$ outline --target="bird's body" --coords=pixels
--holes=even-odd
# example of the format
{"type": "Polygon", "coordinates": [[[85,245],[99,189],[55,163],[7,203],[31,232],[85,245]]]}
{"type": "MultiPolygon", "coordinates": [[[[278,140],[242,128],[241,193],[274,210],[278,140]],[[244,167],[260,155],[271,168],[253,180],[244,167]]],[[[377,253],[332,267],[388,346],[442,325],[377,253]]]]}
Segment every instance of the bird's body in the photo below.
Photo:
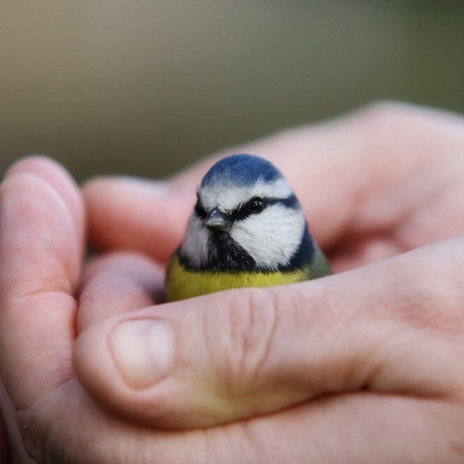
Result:
{"type": "Polygon", "coordinates": [[[330,265],[310,235],[304,215],[298,200],[282,175],[270,162],[252,155],[232,155],[216,163],[205,176],[197,192],[198,200],[189,221],[183,242],[173,255],[168,267],[166,285],[166,298],[169,302],[237,287],[260,287],[289,284],[327,275],[331,273],[330,265]]]}

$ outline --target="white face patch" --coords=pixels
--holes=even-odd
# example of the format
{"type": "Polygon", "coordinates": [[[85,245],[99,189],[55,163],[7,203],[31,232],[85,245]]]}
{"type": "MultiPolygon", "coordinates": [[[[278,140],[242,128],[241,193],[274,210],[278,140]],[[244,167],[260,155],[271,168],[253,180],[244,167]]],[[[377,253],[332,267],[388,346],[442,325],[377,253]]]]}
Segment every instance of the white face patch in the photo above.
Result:
{"type": "MultiPolygon", "coordinates": [[[[290,207],[277,203],[267,205],[261,213],[251,214],[245,218],[234,222],[229,233],[231,238],[253,258],[259,267],[269,270],[276,269],[280,266],[288,265],[301,243],[306,224],[303,212],[299,206],[290,207]]],[[[215,208],[219,208],[222,212],[229,213],[246,203],[255,196],[264,198],[277,199],[284,199],[292,196],[293,192],[283,177],[271,183],[259,181],[249,186],[239,186],[228,184],[221,184],[209,185],[200,189],[199,194],[203,208],[208,212],[215,208]]],[[[187,257],[192,265],[200,268],[207,263],[209,257],[214,256],[216,250],[209,248],[215,245],[210,239],[213,232],[205,227],[203,221],[194,211],[189,220],[185,236],[181,246],[182,254],[187,257]]]]}
{"type": "Polygon", "coordinates": [[[297,209],[289,208],[283,205],[276,204],[268,206],[262,213],[249,216],[243,220],[236,222],[232,228],[231,233],[231,237],[257,262],[260,267],[275,269],[280,265],[288,265],[292,257],[297,250],[301,242],[306,224],[302,210],[298,208],[297,209]]]}
{"type": "Polygon", "coordinates": [[[208,241],[210,233],[203,223],[203,220],[193,213],[190,217],[184,239],[181,246],[181,250],[189,259],[193,266],[201,267],[206,262],[209,253],[208,246],[208,241]]]}
{"type": "Polygon", "coordinates": [[[230,212],[234,210],[240,205],[245,203],[253,197],[256,196],[271,198],[286,198],[294,194],[284,178],[281,178],[272,183],[268,183],[258,180],[255,184],[248,186],[239,186],[227,184],[202,187],[199,191],[201,202],[207,212],[217,207],[223,212],[230,212]]]}

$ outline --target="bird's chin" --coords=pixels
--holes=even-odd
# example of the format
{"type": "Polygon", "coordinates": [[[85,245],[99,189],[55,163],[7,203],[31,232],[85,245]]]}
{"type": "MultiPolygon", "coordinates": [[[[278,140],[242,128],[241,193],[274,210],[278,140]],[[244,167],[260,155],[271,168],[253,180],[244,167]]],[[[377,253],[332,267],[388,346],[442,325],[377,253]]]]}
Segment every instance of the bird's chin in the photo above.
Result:
{"type": "Polygon", "coordinates": [[[209,236],[213,241],[215,240],[224,241],[233,240],[231,236],[229,231],[221,231],[206,229],[208,232],[209,236]]]}

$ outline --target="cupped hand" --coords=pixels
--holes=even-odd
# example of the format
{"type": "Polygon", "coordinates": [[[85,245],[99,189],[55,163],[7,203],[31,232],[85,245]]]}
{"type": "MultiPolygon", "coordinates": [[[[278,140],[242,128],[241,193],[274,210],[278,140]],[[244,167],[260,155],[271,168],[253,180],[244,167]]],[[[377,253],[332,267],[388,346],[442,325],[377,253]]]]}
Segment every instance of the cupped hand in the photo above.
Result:
{"type": "Polygon", "coordinates": [[[401,106],[381,106],[323,125],[289,131],[250,146],[232,150],[267,156],[285,173],[304,205],[314,237],[329,251],[336,270],[357,269],[315,281],[280,288],[236,290],[171,304],[152,306],[162,288],[162,271],[148,256],[163,263],[181,238],[194,196],[194,189],[212,159],[162,185],[125,179],[99,179],[85,187],[92,244],[111,253],[94,261],[83,274],[78,303],[74,300],[82,246],[83,213],[80,197],[65,174],[47,161],[28,160],[13,168],[2,187],[1,284],[6,296],[0,315],[0,368],[27,451],[38,462],[282,462],[355,463],[462,462],[464,454],[464,404],[462,285],[464,271],[463,238],[448,239],[463,233],[464,185],[464,124],[460,117],[401,106]],[[76,337],[74,360],[75,372],[71,368],[71,351],[76,337]]]}
{"type": "MultiPolygon", "coordinates": [[[[181,239],[185,222],[193,204],[195,187],[216,158],[235,152],[254,153],[271,159],[286,175],[305,208],[313,235],[327,251],[337,271],[369,266],[321,280],[276,289],[235,291],[146,310],[100,323],[83,333],[76,350],[76,366],[84,384],[98,397],[125,416],[161,427],[195,427],[259,416],[300,404],[315,404],[314,397],[339,401],[342,395],[356,393],[357,401],[376,393],[375,404],[395,400],[425,408],[426,402],[414,402],[418,398],[452,397],[431,385],[460,385],[454,393],[461,395],[462,371],[447,353],[441,360],[434,332],[441,319],[452,322],[448,327],[461,327],[459,301],[461,294],[457,283],[462,275],[459,240],[446,240],[464,233],[464,120],[459,116],[402,105],[376,105],[345,118],[315,126],[286,131],[246,147],[232,148],[161,184],[114,178],[92,180],[86,187],[93,243],[103,249],[132,248],[164,262],[181,239]],[[156,344],[150,349],[129,340],[141,340],[142,332],[152,343],[164,341],[170,348],[156,344]],[[94,363],[79,362],[90,348],[99,353],[94,363]],[[450,370],[447,375],[438,374],[442,367],[450,370]],[[430,327],[429,339],[421,330],[430,327]],[[141,356],[155,351],[159,357],[141,356]],[[167,328],[168,335],[160,333],[159,327],[167,328]],[[418,334],[412,329],[423,324],[418,334]],[[418,248],[437,242],[432,248],[418,248]]],[[[366,399],[367,415],[360,414],[357,426],[362,436],[363,424],[388,423],[393,433],[377,437],[376,445],[403,437],[428,450],[415,433],[404,433],[401,423],[409,430],[429,426],[449,431],[445,424],[431,421],[418,424],[412,413],[409,421],[392,406],[390,418],[377,414],[366,399]]],[[[445,329],[441,334],[443,344],[458,353],[463,347],[445,329]]],[[[101,312],[95,305],[88,311],[101,312]]]]}

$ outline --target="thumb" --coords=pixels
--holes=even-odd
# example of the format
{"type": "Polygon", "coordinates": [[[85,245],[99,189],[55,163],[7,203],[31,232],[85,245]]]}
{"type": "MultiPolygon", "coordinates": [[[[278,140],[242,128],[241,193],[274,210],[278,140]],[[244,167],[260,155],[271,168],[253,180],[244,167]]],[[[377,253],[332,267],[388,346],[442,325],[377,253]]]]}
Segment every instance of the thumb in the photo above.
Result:
{"type": "Polygon", "coordinates": [[[275,412],[322,395],[362,390],[403,395],[452,396],[463,390],[462,370],[456,370],[464,353],[464,342],[449,344],[450,334],[463,334],[464,326],[459,310],[464,291],[460,285],[463,270],[454,264],[463,247],[461,240],[452,240],[408,253],[387,261],[353,271],[299,284],[265,289],[241,289],[144,309],[101,321],[85,329],[78,337],[74,353],[75,370],[84,387],[102,404],[137,422],[168,428],[203,427],[275,412]]]}

